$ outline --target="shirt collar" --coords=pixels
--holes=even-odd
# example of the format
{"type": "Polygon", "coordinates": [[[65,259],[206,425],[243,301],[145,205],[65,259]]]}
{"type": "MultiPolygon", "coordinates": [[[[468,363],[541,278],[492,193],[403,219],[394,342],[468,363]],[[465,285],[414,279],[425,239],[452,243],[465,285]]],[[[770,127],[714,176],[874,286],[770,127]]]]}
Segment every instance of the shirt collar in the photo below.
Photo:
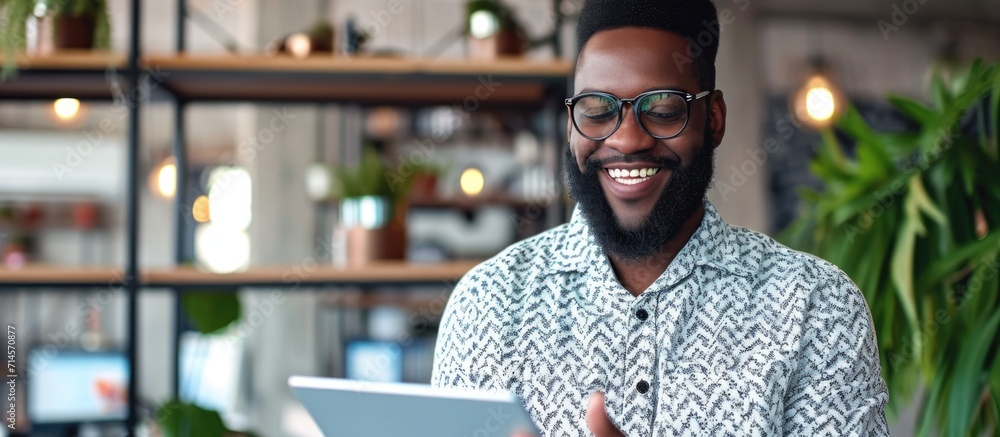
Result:
{"type": "MultiPolygon", "coordinates": [[[[737,241],[736,230],[724,221],[712,203],[707,198],[704,200],[705,212],[699,227],[675,258],[659,280],[678,280],[691,273],[695,266],[709,266],[724,270],[734,275],[751,277],[759,266],[759,256],[744,250],[745,246],[737,241]]],[[[603,250],[592,235],[578,204],[562,237],[556,245],[552,270],[564,272],[571,271],[586,272],[604,264],[609,264],[603,250]]]]}

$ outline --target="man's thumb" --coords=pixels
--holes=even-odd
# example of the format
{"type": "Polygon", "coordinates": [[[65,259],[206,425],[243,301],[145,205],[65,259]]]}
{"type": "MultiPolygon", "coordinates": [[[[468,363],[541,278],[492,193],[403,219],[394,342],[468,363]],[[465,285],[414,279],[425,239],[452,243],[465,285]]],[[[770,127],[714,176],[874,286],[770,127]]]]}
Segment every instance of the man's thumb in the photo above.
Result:
{"type": "Polygon", "coordinates": [[[624,437],[623,433],[617,429],[607,416],[605,405],[605,395],[601,392],[595,392],[590,396],[587,407],[586,420],[589,427],[596,437],[624,437]]]}

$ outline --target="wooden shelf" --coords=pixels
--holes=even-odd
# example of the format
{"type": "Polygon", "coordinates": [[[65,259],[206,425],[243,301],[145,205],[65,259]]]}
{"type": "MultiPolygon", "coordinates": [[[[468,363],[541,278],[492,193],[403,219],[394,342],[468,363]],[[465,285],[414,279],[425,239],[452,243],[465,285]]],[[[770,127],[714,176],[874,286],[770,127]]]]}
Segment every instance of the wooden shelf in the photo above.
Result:
{"type": "Polygon", "coordinates": [[[121,269],[109,267],[70,267],[35,265],[31,265],[18,269],[8,269],[0,266],[0,287],[17,287],[26,286],[39,287],[50,286],[57,287],[68,286],[91,287],[118,287],[122,282],[123,274],[121,269]]]}
{"type": "Polygon", "coordinates": [[[408,105],[460,104],[470,97],[480,106],[539,104],[553,93],[565,93],[567,79],[573,72],[572,64],[565,61],[533,61],[521,59],[507,59],[479,62],[464,60],[415,59],[409,58],[320,56],[298,59],[285,56],[267,56],[169,55],[165,56],[149,56],[143,59],[144,69],[161,72],[165,88],[183,99],[210,101],[333,101],[375,105],[381,104],[408,105]]]}
{"type": "MultiPolygon", "coordinates": [[[[331,266],[318,266],[311,272],[306,271],[304,266],[286,266],[256,267],[243,272],[223,274],[200,271],[192,267],[149,269],[140,272],[140,286],[145,287],[213,287],[271,286],[287,288],[295,286],[350,285],[403,285],[444,283],[457,281],[480,261],[458,261],[422,264],[399,261],[395,262],[381,262],[358,268],[339,268],[331,266]]],[[[121,269],[106,267],[83,268],[44,266],[28,266],[19,270],[0,269],[0,288],[15,288],[27,286],[80,287],[116,287],[122,283],[121,269]]]]}
{"type": "Polygon", "coordinates": [[[551,202],[545,201],[531,201],[503,195],[493,195],[495,196],[473,197],[437,198],[415,198],[410,200],[409,205],[412,208],[432,208],[451,209],[467,211],[475,211],[485,207],[496,206],[503,206],[512,208],[516,210],[522,210],[533,206],[542,209],[548,207],[551,202]]]}
{"type": "Polygon", "coordinates": [[[16,78],[0,81],[0,99],[53,99],[61,97],[71,97],[88,100],[92,99],[109,100],[113,97],[107,76],[108,71],[119,71],[124,68],[125,58],[122,54],[112,52],[90,51],[61,51],[48,55],[18,55],[16,62],[19,71],[16,78]]]}
{"type": "Polygon", "coordinates": [[[388,285],[395,284],[402,285],[420,283],[425,284],[456,281],[478,263],[478,261],[457,261],[453,262],[420,264],[400,262],[381,262],[358,268],[341,268],[330,266],[320,266],[311,272],[306,271],[304,266],[286,266],[256,267],[243,272],[224,274],[205,272],[192,268],[183,268],[158,270],[154,269],[146,270],[142,275],[143,285],[148,287],[247,286],[265,286],[290,287],[297,283],[301,286],[310,285],[352,285],[371,284],[388,285]]]}
{"type": "MultiPolygon", "coordinates": [[[[347,102],[369,105],[392,104],[402,106],[460,104],[469,99],[470,107],[535,106],[548,98],[561,99],[565,93],[567,80],[573,73],[573,64],[565,60],[537,61],[515,58],[490,61],[474,61],[458,59],[417,59],[413,58],[320,56],[298,59],[286,56],[247,55],[171,55],[145,56],[139,64],[157,85],[153,88],[155,97],[176,97],[191,101],[234,101],[347,102]]],[[[112,99],[112,92],[106,76],[109,71],[121,71],[125,66],[125,57],[117,52],[64,51],[44,56],[18,55],[17,62],[19,71],[16,79],[0,82],[0,99],[52,99],[62,97],[86,99],[112,99]]]]}

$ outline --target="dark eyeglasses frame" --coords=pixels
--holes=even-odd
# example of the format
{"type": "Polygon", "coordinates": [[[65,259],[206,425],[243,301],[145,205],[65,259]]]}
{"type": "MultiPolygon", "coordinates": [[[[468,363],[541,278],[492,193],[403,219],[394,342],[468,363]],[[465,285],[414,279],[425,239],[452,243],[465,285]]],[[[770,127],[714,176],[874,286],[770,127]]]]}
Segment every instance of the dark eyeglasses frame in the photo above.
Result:
{"type": "Polygon", "coordinates": [[[612,94],[604,92],[590,92],[582,93],[567,99],[564,101],[569,111],[569,115],[577,132],[584,137],[592,141],[601,141],[607,139],[617,131],[622,123],[624,110],[624,104],[627,103],[633,107],[633,113],[636,119],[638,126],[648,135],[657,139],[669,139],[680,135],[686,127],[690,119],[691,107],[691,103],[712,93],[711,89],[694,95],[684,91],[674,90],[653,90],[639,94],[633,98],[625,99],[621,99],[612,94]],[[646,96],[664,93],[678,95],[683,98],[686,104],[686,115],[684,123],[677,133],[669,136],[658,136],[651,133],[645,127],[640,118],[639,111],[635,111],[635,103],[646,96]],[[581,99],[590,96],[600,96],[609,98],[617,102],[618,118],[615,126],[610,133],[602,137],[590,137],[582,132],[577,123],[574,113],[574,108],[577,102],[581,99]]]}

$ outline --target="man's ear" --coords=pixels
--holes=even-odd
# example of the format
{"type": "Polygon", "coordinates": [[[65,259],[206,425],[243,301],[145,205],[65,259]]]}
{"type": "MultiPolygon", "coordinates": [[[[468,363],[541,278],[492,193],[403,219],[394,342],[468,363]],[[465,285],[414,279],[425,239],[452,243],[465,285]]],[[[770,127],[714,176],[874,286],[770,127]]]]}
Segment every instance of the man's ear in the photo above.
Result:
{"type": "Polygon", "coordinates": [[[722,90],[715,90],[710,97],[710,103],[709,114],[711,130],[712,147],[717,148],[722,142],[726,129],[727,108],[722,90]]]}

